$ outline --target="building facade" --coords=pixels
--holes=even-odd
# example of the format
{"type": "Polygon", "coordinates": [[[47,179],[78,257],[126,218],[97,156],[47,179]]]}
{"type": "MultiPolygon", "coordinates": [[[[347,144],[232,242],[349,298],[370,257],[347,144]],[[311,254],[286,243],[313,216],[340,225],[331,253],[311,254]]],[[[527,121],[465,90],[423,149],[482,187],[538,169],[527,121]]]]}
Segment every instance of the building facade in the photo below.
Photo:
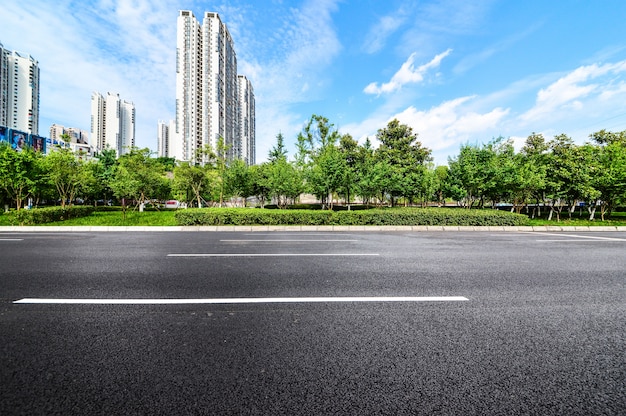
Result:
{"type": "Polygon", "coordinates": [[[89,134],[87,131],[76,128],[71,127],[67,127],[57,124],[50,125],[49,138],[58,141],[63,140],[62,136],[65,135],[69,136],[71,143],[82,144],[89,144],[89,134]]]}
{"type": "Polygon", "coordinates": [[[158,157],[174,157],[172,150],[171,151],[172,136],[175,132],[175,120],[170,120],[169,122],[163,121],[158,121],[157,128],[157,153],[158,157]]]}
{"type": "Polygon", "coordinates": [[[255,156],[256,152],[255,139],[255,104],[254,91],[251,82],[243,75],[238,75],[239,109],[239,125],[241,141],[240,157],[250,166],[256,164],[255,156]]]}
{"type": "Polygon", "coordinates": [[[217,13],[206,12],[201,25],[191,11],[181,10],[177,22],[176,79],[176,121],[174,134],[170,133],[170,142],[171,156],[179,160],[203,164],[209,160],[201,152],[209,144],[214,152],[218,150],[219,139],[223,139],[228,160],[242,158],[242,130],[240,126],[240,98],[236,56],[233,40],[226,26],[217,13]]]}
{"type": "Polygon", "coordinates": [[[91,100],[91,135],[93,143],[98,150],[109,148],[115,149],[118,156],[130,152],[131,148],[135,146],[135,107],[133,103],[121,99],[118,94],[107,93],[106,97],[97,92],[93,92],[91,100]]]}
{"type": "Polygon", "coordinates": [[[0,125],[32,134],[39,135],[39,107],[40,99],[39,94],[40,70],[37,62],[32,56],[13,51],[9,51],[0,44],[0,125]]]}

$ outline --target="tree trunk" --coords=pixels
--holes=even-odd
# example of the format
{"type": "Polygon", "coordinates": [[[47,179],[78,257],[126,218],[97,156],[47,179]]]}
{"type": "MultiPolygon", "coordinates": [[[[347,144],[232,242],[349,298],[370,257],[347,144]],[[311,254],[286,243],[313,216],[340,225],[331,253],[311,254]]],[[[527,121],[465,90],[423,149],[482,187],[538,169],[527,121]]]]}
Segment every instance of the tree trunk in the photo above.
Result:
{"type": "Polygon", "coordinates": [[[592,221],[594,220],[594,218],[596,210],[596,204],[593,204],[593,206],[589,206],[588,209],[588,211],[590,215],[589,220],[592,221]]]}

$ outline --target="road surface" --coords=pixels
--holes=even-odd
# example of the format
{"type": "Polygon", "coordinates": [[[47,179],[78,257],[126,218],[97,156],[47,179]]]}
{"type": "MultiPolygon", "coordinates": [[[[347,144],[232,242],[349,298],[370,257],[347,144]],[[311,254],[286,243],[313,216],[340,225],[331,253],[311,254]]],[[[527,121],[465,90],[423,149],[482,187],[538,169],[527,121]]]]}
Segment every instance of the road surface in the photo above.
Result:
{"type": "Polygon", "coordinates": [[[422,232],[118,232],[48,233],[0,233],[0,415],[100,414],[143,415],[205,414],[268,415],[464,414],[626,415],[626,233],[422,232]]]}

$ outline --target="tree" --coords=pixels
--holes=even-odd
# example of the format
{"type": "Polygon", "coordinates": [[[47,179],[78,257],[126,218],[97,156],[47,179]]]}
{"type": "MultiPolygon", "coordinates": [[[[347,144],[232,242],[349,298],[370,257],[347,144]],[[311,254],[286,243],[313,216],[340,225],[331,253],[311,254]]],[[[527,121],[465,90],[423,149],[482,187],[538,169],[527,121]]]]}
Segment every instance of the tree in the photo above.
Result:
{"type": "Polygon", "coordinates": [[[626,130],[621,132],[611,132],[603,129],[597,132],[595,132],[589,135],[592,141],[600,145],[608,145],[616,143],[621,143],[622,145],[626,145],[626,130]]]}
{"type": "Polygon", "coordinates": [[[548,196],[551,200],[551,210],[548,219],[552,219],[553,214],[557,214],[557,221],[560,220],[560,214],[564,206],[570,206],[569,216],[575,207],[575,202],[580,200],[585,201],[598,198],[598,191],[592,187],[593,172],[596,168],[593,163],[592,150],[589,146],[578,146],[574,144],[573,140],[564,134],[553,137],[549,144],[551,151],[548,158],[547,169],[547,190],[548,196]]]}
{"type": "Polygon", "coordinates": [[[204,200],[203,193],[207,192],[210,187],[211,182],[208,173],[209,166],[192,165],[188,162],[179,165],[174,168],[174,175],[172,187],[179,199],[189,203],[195,199],[196,207],[201,207],[204,200]]]}
{"type": "Polygon", "coordinates": [[[276,201],[278,208],[285,208],[289,202],[294,200],[303,192],[302,181],[299,173],[294,165],[285,159],[278,159],[276,162],[267,164],[268,182],[268,186],[270,194],[276,201]]]}
{"type": "Polygon", "coordinates": [[[354,165],[355,187],[355,194],[361,197],[364,203],[369,203],[376,195],[372,181],[372,171],[375,164],[374,151],[369,138],[366,138],[365,142],[361,145],[357,147],[355,154],[356,162],[354,165]]]}
{"type": "Polygon", "coordinates": [[[6,142],[0,142],[0,187],[5,191],[9,198],[15,202],[17,211],[21,209],[25,200],[33,193],[40,181],[41,176],[41,154],[28,147],[23,148],[20,152],[16,151],[6,142]]]}
{"type": "Polygon", "coordinates": [[[351,135],[347,134],[341,136],[339,145],[339,149],[343,162],[344,167],[340,185],[339,192],[344,195],[345,200],[349,211],[351,198],[354,193],[353,189],[357,180],[357,172],[359,160],[358,147],[357,141],[353,139],[351,135]]]}
{"type": "Polygon", "coordinates": [[[215,160],[215,164],[217,175],[217,184],[219,188],[219,206],[224,206],[225,180],[225,176],[226,170],[228,166],[227,159],[228,152],[232,146],[226,144],[224,138],[220,136],[217,143],[216,156],[215,160]]]}
{"type": "Polygon", "coordinates": [[[148,201],[155,199],[161,200],[169,197],[171,190],[170,182],[166,175],[164,166],[151,157],[151,151],[147,148],[142,149],[132,148],[130,152],[120,156],[113,182],[117,187],[111,186],[117,196],[124,199],[128,198],[133,199],[137,206],[144,204],[148,201]]]}
{"type": "Polygon", "coordinates": [[[374,159],[371,166],[368,167],[366,175],[363,179],[362,186],[363,191],[377,198],[379,207],[386,201],[391,189],[393,189],[394,183],[400,179],[397,175],[397,173],[387,161],[377,161],[374,159]]]}
{"type": "Polygon", "coordinates": [[[61,206],[65,207],[66,203],[72,205],[80,186],[82,178],[84,180],[84,163],[68,148],[57,148],[50,152],[44,159],[44,163],[49,181],[53,184],[57,191],[61,202],[61,206]]]}
{"type": "Polygon", "coordinates": [[[261,208],[265,208],[265,202],[271,198],[270,177],[270,163],[264,163],[260,165],[254,165],[250,167],[250,171],[252,186],[252,195],[256,196],[261,205],[261,208]]]}
{"type": "Polygon", "coordinates": [[[531,194],[530,197],[534,197],[536,202],[530,217],[541,216],[541,206],[540,202],[545,202],[547,181],[547,171],[549,155],[548,154],[549,147],[543,135],[537,134],[533,132],[526,140],[520,152],[521,162],[528,171],[529,177],[527,181],[528,185],[527,191],[531,194]]]}
{"type": "Polygon", "coordinates": [[[449,167],[445,165],[441,165],[436,167],[434,171],[434,184],[433,184],[435,200],[439,207],[445,205],[445,200],[448,195],[446,191],[446,185],[448,182],[449,167]]]}
{"type": "Polygon", "coordinates": [[[376,160],[386,162],[393,172],[392,173],[398,180],[390,183],[388,190],[392,207],[398,197],[404,197],[410,200],[419,194],[423,193],[422,187],[425,183],[423,177],[426,163],[432,160],[430,149],[424,147],[418,140],[411,127],[400,123],[396,118],[388,123],[387,127],[378,130],[376,137],[381,143],[376,152],[376,160]]]}
{"type": "Polygon", "coordinates": [[[323,208],[330,207],[329,200],[339,187],[340,183],[338,167],[340,156],[337,151],[336,144],[340,137],[339,133],[326,117],[318,115],[313,115],[298,136],[297,151],[295,165],[302,174],[308,192],[313,193],[321,202],[323,208]]]}
{"type": "Polygon", "coordinates": [[[242,159],[237,159],[232,161],[225,172],[226,192],[234,197],[243,199],[243,206],[246,207],[246,200],[248,197],[253,195],[252,177],[248,165],[242,159]]]}
{"type": "Polygon", "coordinates": [[[337,147],[328,143],[325,147],[318,149],[313,158],[313,163],[308,176],[311,191],[316,197],[322,201],[322,207],[332,209],[332,195],[338,191],[342,184],[343,180],[343,174],[346,169],[346,162],[343,158],[337,147]]]}
{"type": "Polygon", "coordinates": [[[80,174],[78,196],[86,200],[91,201],[96,205],[100,195],[102,195],[104,186],[104,182],[100,180],[101,171],[102,165],[97,161],[92,160],[84,163],[80,174]]]}
{"type": "Polygon", "coordinates": [[[156,163],[163,166],[163,167],[166,172],[173,172],[174,169],[176,165],[176,159],[172,157],[157,157],[156,159],[156,163]]]}
{"type": "Polygon", "coordinates": [[[280,132],[276,137],[277,141],[276,145],[270,149],[268,157],[268,162],[272,163],[280,159],[287,159],[287,151],[284,144],[284,136],[280,132]]]}
{"type": "MultiPolygon", "coordinates": [[[[589,135],[596,144],[594,155],[597,162],[597,168],[594,173],[593,178],[593,187],[599,191],[599,197],[594,206],[599,205],[601,214],[601,220],[604,221],[606,215],[611,213],[615,206],[626,201],[626,131],[615,133],[603,130],[589,135]]],[[[590,212],[590,219],[593,219],[593,208],[590,212]]]]}
{"type": "Polygon", "coordinates": [[[100,183],[101,194],[95,200],[101,199],[105,201],[109,200],[113,194],[109,184],[113,179],[117,163],[116,150],[109,148],[105,148],[96,155],[97,162],[97,166],[93,168],[94,174],[100,183]]]}
{"type": "Polygon", "coordinates": [[[295,163],[289,162],[287,158],[287,152],[284,146],[284,139],[281,133],[276,136],[277,142],[275,146],[269,151],[269,161],[256,170],[256,178],[255,193],[259,198],[263,205],[265,199],[270,197],[275,199],[277,206],[282,209],[286,207],[290,200],[293,201],[303,192],[302,170],[298,169],[295,163]]]}
{"type": "Polygon", "coordinates": [[[455,158],[449,159],[450,175],[458,184],[458,185],[464,192],[465,207],[471,208],[475,201],[483,199],[486,186],[486,172],[485,165],[486,153],[481,151],[477,146],[472,146],[467,144],[461,146],[459,155],[455,158]]]}
{"type": "Polygon", "coordinates": [[[129,198],[131,199],[136,198],[139,193],[140,184],[137,178],[127,166],[123,165],[117,165],[113,175],[109,184],[114,196],[121,200],[122,204],[122,210],[123,218],[126,219],[127,208],[126,199],[129,198]]]}

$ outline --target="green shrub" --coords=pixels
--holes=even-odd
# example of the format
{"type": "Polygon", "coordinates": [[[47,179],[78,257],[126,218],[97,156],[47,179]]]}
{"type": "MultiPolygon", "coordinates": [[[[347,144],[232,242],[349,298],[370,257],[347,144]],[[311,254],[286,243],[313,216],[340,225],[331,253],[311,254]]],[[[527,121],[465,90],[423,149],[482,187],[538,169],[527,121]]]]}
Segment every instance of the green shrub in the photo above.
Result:
{"type": "Polygon", "coordinates": [[[18,211],[12,211],[7,214],[12,225],[35,225],[66,220],[74,218],[85,217],[90,215],[95,211],[93,206],[84,205],[86,206],[58,207],[54,207],[27,209],[22,209],[18,211]]]}
{"type": "Polygon", "coordinates": [[[352,225],[393,225],[397,226],[426,225],[441,226],[445,225],[458,226],[519,226],[528,224],[528,216],[494,210],[475,210],[440,208],[409,208],[379,209],[352,211],[288,210],[274,210],[235,208],[206,208],[204,209],[189,209],[176,212],[175,217],[177,224],[182,226],[201,225],[352,225]]]}

